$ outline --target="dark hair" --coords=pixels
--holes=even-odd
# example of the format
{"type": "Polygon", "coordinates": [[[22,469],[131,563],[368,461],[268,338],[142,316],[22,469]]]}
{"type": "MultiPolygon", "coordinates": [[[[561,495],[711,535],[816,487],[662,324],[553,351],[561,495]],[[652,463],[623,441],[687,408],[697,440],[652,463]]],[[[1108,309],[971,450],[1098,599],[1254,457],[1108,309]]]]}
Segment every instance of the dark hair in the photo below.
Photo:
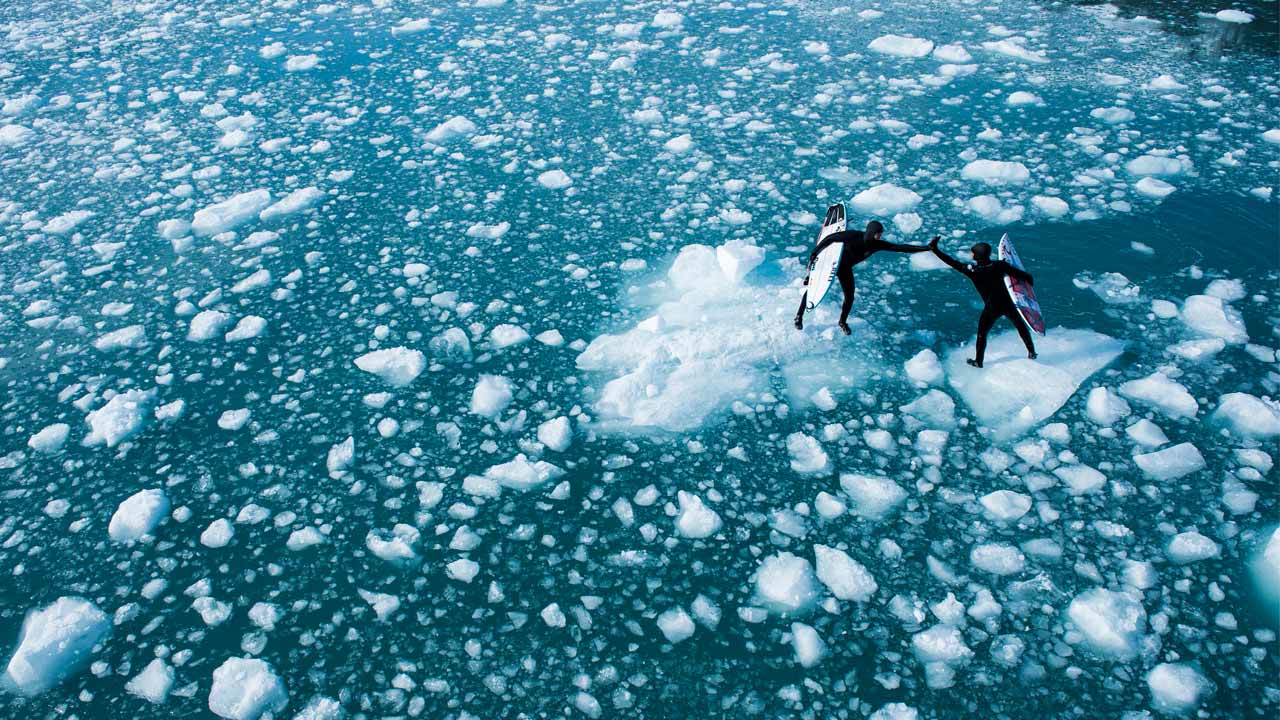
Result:
{"type": "Polygon", "coordinates": [[[878,220],[870,220],[866,226],[866,235],[872,235],[878,233],[882,233],[884,229],[883,225],[878,220]]]}
{"type": "Polygon", "coordinates": [[[972,246],[971,251],[975,259],[988,259],[991,257],[992,249],[991,245],[985,242],[979,242],[972,246]]]}

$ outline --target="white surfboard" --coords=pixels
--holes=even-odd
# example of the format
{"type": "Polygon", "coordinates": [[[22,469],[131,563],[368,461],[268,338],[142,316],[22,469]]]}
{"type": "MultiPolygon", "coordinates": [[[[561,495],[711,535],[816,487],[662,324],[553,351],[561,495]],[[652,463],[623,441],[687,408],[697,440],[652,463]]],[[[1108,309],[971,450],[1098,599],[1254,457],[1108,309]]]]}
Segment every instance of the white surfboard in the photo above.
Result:
{"type": "MultiPolygon", "coordinates": [[[[834,280],[837,268],[844,249],[843,243],[836,243],[826,248],[818,255],[809,271],[809,283],[806,290],[806,309],[811,310],[821,302],[834,280]]],[[[845,207],[840,202],[829,207],[818,237],[818,243],[833,233],[845,231],[846,227],[845,207]]]]}

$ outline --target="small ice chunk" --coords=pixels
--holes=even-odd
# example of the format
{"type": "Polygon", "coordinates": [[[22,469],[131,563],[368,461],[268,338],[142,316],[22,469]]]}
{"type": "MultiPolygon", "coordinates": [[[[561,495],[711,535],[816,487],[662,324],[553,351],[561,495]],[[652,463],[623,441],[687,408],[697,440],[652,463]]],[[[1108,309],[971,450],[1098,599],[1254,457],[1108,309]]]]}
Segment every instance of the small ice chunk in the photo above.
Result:
{"type": "Polygon", "coordinates": [[[912,209],[922,201],[922,197],[913,191],[891,183],[882,183],[862,191],[854,196],[850,202],[852,207],[862,214],[882,216],[905,212],[912,209]]]}
{"type": "Polygon", "coordinates": [[[1226,9],[1218,11],[1215,15],[1216,19],[1223,22],[1237,24],[1246,24],[1254,21],[1254,16],[1247,12],[1235,9],[1226,9]]]}
{"type": "Polygon", "coordinates": [[[196,212],[191,223],[191,229],[196,235],[203,236],[214,235],[231,229],[253,218],[271,203],[271,193],[266,189],[259,189],[235,195],[223,201],[204,208],[196,212]]]}
{"type": "Polygon", "coordinates": [[[868,45],[868,49],[883,54],[911,58],[920,58],[928,55],[934,50],[934,43],[926,39],[890,34],[875,38],[868,45]]]}
{"type": "Polygon", "coordinates": [[[112,541],[126,543],[134,542],[151,533],[169,510],[171,504],[162,489],[146,489],[138,492],[121,502],[109,522],[108,534],[112,541]]]}
{"type": "Polygon", "coordinates": [[[484,374],[480,376],[474,388],[470,404],[470,413],[492,419],[502,413],[511,402],[514,396],[514,387],[510,380],[502,376],[484,374]]]}
{"type": "Polygon", "coordinates": [[[1139,193],[1147,197],[1158,199],[1164,198],[1175,191],[1176,187],[1169,183],[1154,177],[1142,177],[1134,186],[1139,193]]]}
{"type": "Polygon", "coordinates": [[[90,601],[79,597],[63,596],[46,606],[27,615],[19,632],[17,646],[9,660],[0,683],[27,696],[34,696],[51,688],[86,664],[95,645],[106,636],[111,626],[111,621],[106,614],[90,601]]]}
{"type": "Polygon", "coordinates": [[[1196,446],[1188,442],[1180,444],[1151,453],[1135,455],[1134,459],[1139,468],[1150,478],[1160,481],[1167,481],[1177,479],[1207,467],[1204,458],[1196,446]]]}
{"type": "Polygon", "coordinates": [[[557,168],[544,171],[538,175],[537,182],[543,187],[549,189],[556,190],[568,188],[573,184],[573,181],[562,169],[557,168]]]}
{"type": "Polygon", "coordinates": [[[1134,442],[1147,447],[1158,447],[1169,442],[1169,438],[1165,434],[1163,430],[1149,420],[1142,419],[1127,427],[1125,432],[1134,442]]]}
{"type": "Polygon", "coordinates": [[[43,428],[28,439],[27,445],[34,451],[47,454],[53,454],[60,451],[68,438],[71,427],[65,423],[54,423],[43,428]]]}
{"type": "Polygon", "coordinates": [[[511,324],[499,324],[492,329],[489,334],[491,346],[495,349],[501,349],[522,344],[530,340],[530,335],[524,328],[511,324]]]}
{"type": "Polygon", "coordinates": [[[1081,495],[1098,491],[1105,485],[1107,479],[1105,475],[1096,469],[1082,464],[1060,466],[1052,472],[1067,485],[1068,492],[1072,495],[1081,495]]]}
{"type": "Polygon", "coordinates": [[[1167,556],[1174,562],[1180,564],[1186,564],[1216,557],[1220,554],[1219,546],[1216,542],[1200,533],[1193,530],[1180,533],[1174,536],[1170,541],[1166,549],[1167,556]]]}
{"type": "Polygon", "coordinates": [[[270,664],[260,659],[231,657],[213,671],[213,682],[208,698],[208,707],[213,713],[229,720],[256,720],[266,713],[277,714],[288,704],[288,696],[284,685],[270,664]]]}
{"type": "Polygon", "coordinates": [[[1195,418],[1199,408],[1198,402],[1182,385],[1159,371],[1147,377],[1126,382],[1119,387],[1120,394],[1132,399],[1152,406],[1171,417],[1178,418],[1195,418]]]}
{"type": "Polygon", "coordinates": [[[1280,408],[1275,401],[1270,401],[1242,392],[1222,394],[1217,408],[1212,415],[1213,422],[1224,426],[1238,435],[1253,438],[1268,438],[1280,435],[1280,408]]]}
{"type": "Polygon", "coordinates": [[[1186,663],[1162,663],[1155,666],[1147,675],[1147,682],[1152,698],[1152,707],[1161,713],[1171,715],[1186,715],[1198,708],[1203,698],[1211,689],[1209,681],[1191,665],[1186,663]]]}
{"type": "Polygon", "coordinates": [[[189,324],[187,339],[196,342],[202,342],[212,339],[222,332],[225,327],[231,322],[232,316],[227,313],[215,310],[204,310],[193,317],[189,324]]]}
{"type": "Polygon", "coordinates": [[[1091,420],[1100,425],[1109,426],[1130,414],[1131,408],[1127,402],[1113,393],[1106,386],[1100,386],[1092,389],[1086,399],[1086,412],[1091,420]]]}
{"type": "Polygon", "coordinates": [[[738,239],[732,239],[716,248],[716,259],[725,277],[735,286],[756,267],[762,263],[765,257],[765,249],[738,239]]]}
{"type": "Polygon", "coordinates": [[[360,370],[374,374],[393,387],[400,388],[411,384],[421,373],[425,367],[425,358],[421,351],[404,347],[395,347],[372,351],[361,356],[354,361],[360,370]]]}
{"type": "Polygon", "coordinates": [[[936,353],[932,350],[926,348],[915,355],[904,364],[904,369],[908,377],[916,383],[924,385],[935,385],[941,381],[944,374],[936,353]]]}
{"type": "Polygon", "coordinates": [[[314,206],[324,197],[324,193],[316,187],[312,186],[292,191],[283,198],[262,210],[259,214],[259,219],[264,222],[295,214],[314,206]]]}
{"type": "Polygon", "coordinates": [[[878,585],[873,576],[859,563],[842,550],[817,543],[814,547],[817,577],[831,592],[838,599],[865,602],[877,591],[878,585]]]}
{"type": "Polygon", "coordinates": [[[125,686],[126,691],[135,696],[144,699],[153,704],[162,704],[167,697],[174,682],[175,676],[174,669],[168,665],[160,658],[155,658],[139,673],[130,680],[125,686]]]}
{"type": "Polygon", "coordinates": [[[657,622],[659,628],[668,642],[678,643],[689,638],[694,634],[696,627],[692,619],[683,608],[677,607],[668,610],[659,615],[657,622]]]}
{"type": "Polygon", "coordinates": [[[698,496],[684,491],[679,491],[677,496],[680,508],[675,523],[678,533],[687,538],[696,539],[709,537],[720,530],[722,523],[720,516],[713,510],[705,505],[698,496]]]}
{"type": "Polygon", "coordinates": [[[1018,184],[1026,182],[1030,179],[1030,172],[1023,163],[1014,161],[998,161],[982,159],[970,161],[963,169],[961,174],[964,179],[981,181],[991,185],[1012,184],[1018,184]]]}
{"type": "Polygon", "coordinates": [[[1022,571],[1025,567],[1025,556],[1014,546],[1001,543],[989,543],[976,546],[970,551],[970,561],[973,566],[981,570],[1000,576],[1015,574],[1022,571]]]}
{"type": "Polygon", "coordinates": [[[215,519],[201,534],[200,539],[201,544],[207,547],[215,549],[225,547],[231,540],[234,536],[234,527],[228,519],[224,518],[215,519]]]}
{"type": "Polygon", "coordinates": [[[808,560],[784,551],[768,557],[764,559],[755,574],[755,588],[758,601],[775,611],[784,614],[798,612],[810,606],[815,597],[812,568],[808,560]]]}
{"type": "Polygon", "coordinates": [[[1135,654],[1146,623],[1146,614],[1139,597],[1134,593],[1095,588],[1077,595],[1068,606],[1067,615],[1087,647],[1094,653],[1103,657],[1124,660],[1132,658],[1135,654]]]}
{"type": "Polygon", "coordinates": [[[1186,326],[1201,335],[1220,338],[1230,344],[1241,344],[1247,342],[1249,337],[1240,313],[1225,303],[1222,298],[1206,295],[1192,295],[1184,301],[1180,316],[1186,326]]]}
{"type": "Polygon", "coordinates": [[[426,134],[425,138],[428,142],[439,145],[460,137],[475,134],[478,129],[474,122],[463,116],[454,116],[438,125],[426,134]]]}
{"type": "Polygon", "coordinates": [[[816,438],[799,432],[789,435],[786,442],[792,470],[803,475],[822,474],[830,472],[831,464],[828,456],[816,438]]]}
{"type": "Polygon", "coordinates": [[[812,626],[802,623],[796,622],[791,625],[792,646],[798,663],[803,667],[812,667],[820,662],[825,655],[826,647],[820,637],[812,626]]]}
{"type": "Polygon", "coordinates": [[[1011,522],[1020,518],[1030,510],[1033,501],[1029,496],[1009,490],[998,490],[984,495],[980,500],[989,518],[1001,522],[1011,522]]]}
{"type": "Polygon", "coordinates": [[[537,429],[537,439],[547,448],[556,452],[565,452],[570,446],[573,439],[572,427],[567,416],[560,416],[541,423],[537,429]]]}
{"type": "Polygon", "coordinates": [[[854,512],[861,517],[874,520],[883,518],[906,499],[908,493],[888,478],[854,473],[846,473],[840,475],[840,483],[843,490],[854,502],[854,512]]]}

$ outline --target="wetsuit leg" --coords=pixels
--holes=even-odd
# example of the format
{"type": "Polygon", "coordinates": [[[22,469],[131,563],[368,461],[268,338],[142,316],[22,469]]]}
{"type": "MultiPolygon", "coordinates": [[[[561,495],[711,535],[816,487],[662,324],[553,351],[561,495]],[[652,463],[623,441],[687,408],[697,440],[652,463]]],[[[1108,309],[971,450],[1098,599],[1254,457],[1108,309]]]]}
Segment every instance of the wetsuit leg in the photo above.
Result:
{"type": "Polygon", "coordinates": [[[1034,345],[1030,331],[1025,321],[1015,307],[1005,311],[1005,315],[1015,327],[1029,355],[1034,355],[1036,351],[1034,345]]]}
{"type": "Polygon", "coordinates": [[[799,306],[796,316],[797,319],[802,319],[807,307],[807,289],[802,295],[799,306]]]}
{"type": "Polygon", "coordinates": [[[975,359],[978,365],[983,364],[988,334],[997,319],[1004,314],[1003,309],[997,308],[993,308],[989,305],[985,305],[981,313],[978,325],[975,353],[975,359]]]}
{"type": "Polygon", "coordinates": [[[855,283],[852,268],[838,270],[836,276],[839,282],[843,292],[843,299],[841,312],[839,320],[840,324],[845,324],[852,307],[854,301],[855,291],[855,283]]]}

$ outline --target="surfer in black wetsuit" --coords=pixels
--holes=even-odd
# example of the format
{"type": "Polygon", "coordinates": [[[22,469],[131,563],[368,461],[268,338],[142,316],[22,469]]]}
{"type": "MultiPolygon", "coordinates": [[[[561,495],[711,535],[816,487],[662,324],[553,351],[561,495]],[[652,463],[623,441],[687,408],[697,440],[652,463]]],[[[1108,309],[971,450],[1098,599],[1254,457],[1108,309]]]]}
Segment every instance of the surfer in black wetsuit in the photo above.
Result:
{"type": "Polygon", "coordinates": [[[982,368],[988,334],[995,322],[1001,317],[1006,317],[1013,324],[1026,348],[1030,359],[1035,359],[1037,355],[1028,326],[1015,307],[1004,283],[1005,274],[1033,285],[1033,279],[1030,274],[1001,260],[991,261],[992,247],[983,241],[971,247],[974,262],[968,264],[962,263],[938,248],[938,238],[934,237],[927,247],[945,263],[971,280],[985,303],[978,322],[975,358],[966,360],[969,365],[982,368]]]}
{"type": "MultiPolygon", "coordinates": [[[[828,235],[812,250],[806,268],[811,271],[819,254],[826,248],[835,243],[844,243],[844,249],[836,270],[836,276],[843,292],[843,300],[838,326],[847,336],[851,333],[847,320],[855,296],[855,283],[852,268],[880,250],[904,253],[915,253],[927,251],[929,246],[890,243],[882,239],[884,227],[880,222],[873,220],[867,223],[866,231],[848,230],[828,235]]],[[[802,296],[794,324],[797,329],[803,329],[803,316],[806,309],[807,291],[802,296]]],[[[803,283],[808,286],[809,278],[807,273],[803,283]]]]}

